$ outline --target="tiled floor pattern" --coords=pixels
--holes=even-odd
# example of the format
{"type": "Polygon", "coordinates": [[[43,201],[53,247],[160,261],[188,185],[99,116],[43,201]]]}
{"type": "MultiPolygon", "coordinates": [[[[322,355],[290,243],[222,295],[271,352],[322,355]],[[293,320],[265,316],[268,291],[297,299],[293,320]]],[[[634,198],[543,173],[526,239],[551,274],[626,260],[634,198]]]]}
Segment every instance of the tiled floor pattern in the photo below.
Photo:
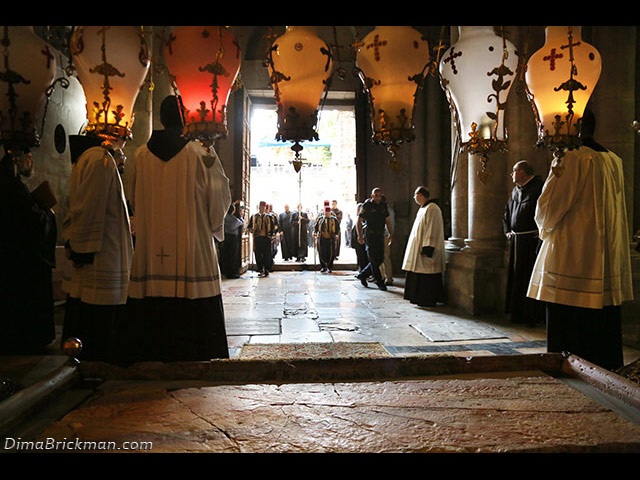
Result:
{"type": "Polygon", "coordinates": [[[247,272],[239,279],[224,280],[223,285],[226,323],[231,357],[236,359],[244,343],[362,342],[381,342],[393,356],[424,355],[497,355],[546,352],[545,327],[532,328],[510,324],[505,318],[495,317],[480,318],[462,315],[454,309],[445,305],[432,308],[418,307],[403,299],[402,278],[396,279],[395,286],[389,286],[386,292],[373,287],[364,288],[350,270],[339,270],[329,274],[306,270],[302,271],[277,271],[265,278],[258,278],[254,272],[247,272]],[[450,341],[434,341],[423,333],[431,326],[446,336],[452,334],[450,341]],[[487,330],[494,333],[485,338],[487,330]]]}

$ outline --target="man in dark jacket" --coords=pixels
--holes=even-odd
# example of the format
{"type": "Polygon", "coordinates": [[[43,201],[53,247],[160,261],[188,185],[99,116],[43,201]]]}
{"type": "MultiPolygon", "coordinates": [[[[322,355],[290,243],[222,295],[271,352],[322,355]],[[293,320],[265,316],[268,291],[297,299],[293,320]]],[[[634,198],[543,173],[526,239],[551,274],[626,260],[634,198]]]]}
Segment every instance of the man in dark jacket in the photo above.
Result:
{"type": "Polygon", "coordinates": [[[357,229],[358,235],[357,242],[366,245],[366,249],[369,262],[363,270],[359,273],[358,278],[361,282],[363,286],[367,287],[367,278],[372,274],[379,290],[387,291],[379,266],[384,262],[384,244],[386,240],[390,246],[393,238],[393,232],[386,202],[383,201],[383,194],[381,188],[377,187],[371,191],[371,197],[364,202],[361,210],[358,216],[357,229]],[[385,239],[385,225],[389,233],[385,239]]]}

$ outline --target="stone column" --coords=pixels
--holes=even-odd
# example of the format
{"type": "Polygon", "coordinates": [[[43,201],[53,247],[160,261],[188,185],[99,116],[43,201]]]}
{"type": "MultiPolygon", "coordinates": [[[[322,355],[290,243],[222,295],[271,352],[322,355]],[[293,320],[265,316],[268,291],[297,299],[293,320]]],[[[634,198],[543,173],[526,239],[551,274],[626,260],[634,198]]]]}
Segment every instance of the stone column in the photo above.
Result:
{"type": "Polygon", "coordinates": [[[486,168],[483,172],[482,157],[478,155],[469,155],[468,174],[468,235],[465,241],[464,250],[468,253],[480,254],[487,252],[494,252],[500,250],[504,247],[504,236],[502,230],[502,214],[504,210],[504,179],[503,174],[505,170],[506,160],[505,155],[500,153],[493,153],[486,159],[486,168]]]}
{"type": "Polygon", "coordinates": [[[447,239],[446,248],[449,251],[457,251],[462,249],[465,245],[464,239],[467,237],[468,219],[468,155],[465,153],[456,154],[454,149],[452,156],[452,162],[456,163],[452,167],[451,209],[451,236],[447,239]]]}
{"type": "MultiPolygon", "coordinates": [[[[478,174],[482,166],[478,155],[469,155],[466,173],[468,184],[467,210],[468,226],[467,236],[464,240],[465,247],[458,251],[448,249],[448,262],[446,276],[447,302],[473,315],[494,314],[502,310],[503,264],[504,236],[502,232],[502,215],[504,208],[504,186],[505,154],[493,154],[489,156],[484,184],[478,174]]],[[[457,202],[455,211],[458,217],[465,208],[458,202],[463,196],[461,192],[456,193],[454,188],[454,197],[457,202]]]]}

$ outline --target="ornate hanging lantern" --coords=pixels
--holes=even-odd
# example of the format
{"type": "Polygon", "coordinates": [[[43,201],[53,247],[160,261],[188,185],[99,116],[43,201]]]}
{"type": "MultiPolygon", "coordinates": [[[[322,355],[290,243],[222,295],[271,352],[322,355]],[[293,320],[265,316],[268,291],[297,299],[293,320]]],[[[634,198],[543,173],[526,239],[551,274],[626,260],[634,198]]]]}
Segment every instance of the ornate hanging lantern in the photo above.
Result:
{"type": "Polygon", "coordinates": [[[71,50],[73,63],[77,71],[77,76],[85,94],[88,122],[85,128],[86,133],[98,135],[107,143],[117,138],[128,140],[133,136],[131,130],[134,120],[134,104],[146,77],[150,64],[150,59],[148,47],[140,29],[132,26],[80,26],[74,30],[71,40],[71,50]]]}
{"type": "Polygon", "coordinates": [[[518,57],[515,46],[503,36],[496,35],[493,26],[459,26],[459,40],[447,50],[440,61],[439,68],[442,87],[445,91],[456,126],[461,150],[480,156],[481,167],[477,174],[484,184],[489,175],[487,165],[489,152],[507,152],[507,132],[504,116],[507,99],[517,71],[518,57]]]}
{"type": "Polygon", "coordinates": [[[543,146],[551,150],[554,155],[552,169],[557,176],[561,175],[563,168],[560,161],[566,151],[579,147],[581,143],[579,136],[579,124],[587,104],[600,77],[602,66],[600,54],[594,47],[581,39],[581,26],[548,26],[545,30],[546,39],[543,47],[532,55],[528,62],[525,76],[529,99],[533,107],[538,129],[538,139],[537,146],[543,146]]]}
{"type": "Polygon", "coordinates": [[[295,161],[300,161],[302,147],[299,142],[318,140],[319,136],[316,130],[318,120],[319,106],[323,92],[327,90],[327,79],[332,75],[333,61],[330,50],[326,43],[316,35],[317,27],[305,26],[286,26],[286,32],[272,43],[267,55],[267,63],[271,84],[274,90],[277,107],[278,129],[275,138],[279,141],[290,141],[295,143],[291,148],[295,153],[295,161]]]}
{"type": "Polygon", "coordinates": [[[365,36],[362,42],[357,44],[357,57],[356,61],[360,77],[369,101],[373,134],[372,139],[374,144],[385,145],[395,161],[396,153],[401,143],[415,141],[414,115],[417,90],[422,87],[429,62],[429,50],[427,40],[416,30],[407,26],[379,26],[365,36]]]}
{"type": "Polygon", "coordinates": [[[35,34],[31,26],[2,26],[0,43],[3,61],[0,72],[0,143],[4,145],[5,151],[22,150],[40,145],[37,120],[45,98],[55,78],[56,64],[54,53],[47,43],[35,34]]]}
{"type": "Polygon", "coordinates": [[[185,112],[185,135],[190,138],[199,140],[205,144],[210,146],[216,138],[227,138],[227,106],[230,95],[235,87],[241,65],[241,54],[238,40],[227,26],[179,26],[174,29],[166,45],[165,55],[168,68],[182,101],[185,112]]]}

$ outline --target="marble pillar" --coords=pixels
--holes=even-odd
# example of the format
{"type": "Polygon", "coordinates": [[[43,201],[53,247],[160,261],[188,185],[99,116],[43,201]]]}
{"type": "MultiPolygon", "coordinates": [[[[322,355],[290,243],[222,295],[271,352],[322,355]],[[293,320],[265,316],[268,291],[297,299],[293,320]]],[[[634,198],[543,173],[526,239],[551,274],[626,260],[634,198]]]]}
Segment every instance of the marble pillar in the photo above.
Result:
{"type": "MultiPolygon", "coordinates": [[[[504,175],[506,160],[505,154],[495,153],[489,155],[484,170],[480,155],[468,155],[467,172],[467,217],[468,229],[463,248],[458,251],[448,248],[448,263],[446,276],[447,294],[447,303],[462,309],[471,315],[492,314],[502,311],[503,302],[504,252],[505,240],[502,230],[502,214],[504,210],[504,175]]],[[[455,189],[462,186],[454,186],[454,198],[457,204],[453,218],[459,217],[463,210],[459,203],[464,197],[460,194],[456,194],[455,189]]]]}
{"type": "Polygon", "coordinates": [[[446,247],[447,251],[460,251],[465,245],[464,240],[467,236],[468,224],[468,176],[467,172],[468,168],[468,157],[466,153],[456,154],[454,149],[452,156],[451,181],[451,235],[446,242],[446,247]]]}
{"type": "Polygon", "coordinates": [[[489,155],[484,162],[484,167],[482,157],[478,155],[469,155],[468,170],[468,233],[463,250],[468,253],[479,254],[496,252],[504,247],[504,237],[502,229],[502,214],[504,210],[504,175],[506,160],[505,154],[495,153],[489,155]]]}

